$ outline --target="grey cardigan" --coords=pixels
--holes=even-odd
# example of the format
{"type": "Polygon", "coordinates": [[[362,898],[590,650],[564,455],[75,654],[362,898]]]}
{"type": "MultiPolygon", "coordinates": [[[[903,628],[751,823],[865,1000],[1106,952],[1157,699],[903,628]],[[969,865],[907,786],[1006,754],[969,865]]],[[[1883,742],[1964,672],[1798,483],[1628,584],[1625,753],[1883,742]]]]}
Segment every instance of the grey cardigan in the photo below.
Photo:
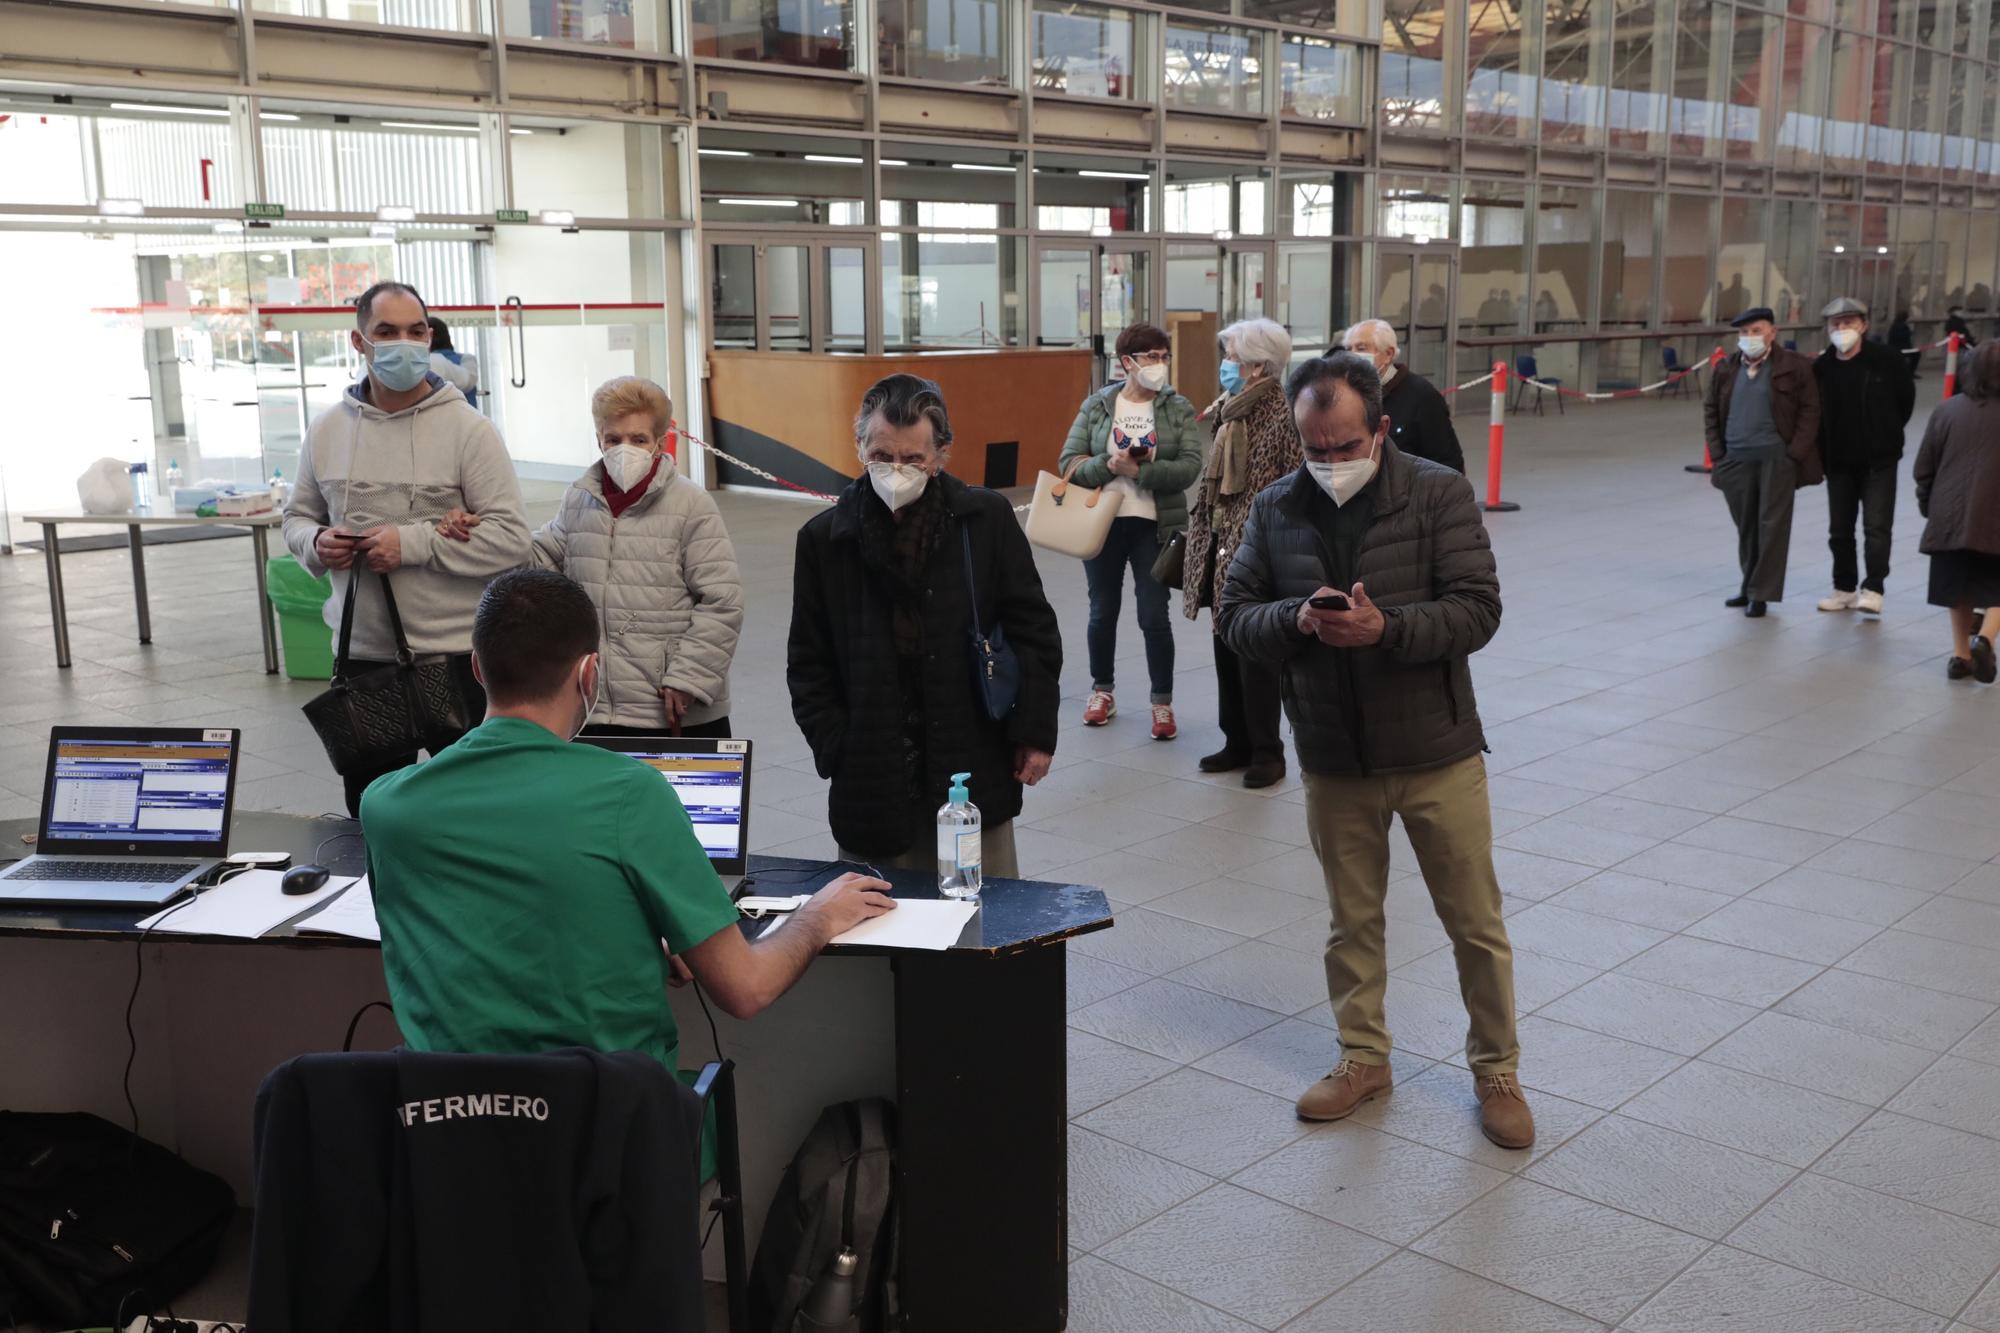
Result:
{"type": "Polygon", "coordinates": [[[659,689],[673,687],[695,698],[684,722],[697,725],[728,715],[727,677],[743,621],[742,581],[735,553],[715,502],[707,492],[673,470],[672,459],[665,459],[647,490],[614,520],[603,494],[603,463],[594,464],[565,494],[557,515],[533,534],[534,564],[562,572],[587,590],[602,617],[602,682],[594,722],[640,727],[667,727],[659,689]]]}

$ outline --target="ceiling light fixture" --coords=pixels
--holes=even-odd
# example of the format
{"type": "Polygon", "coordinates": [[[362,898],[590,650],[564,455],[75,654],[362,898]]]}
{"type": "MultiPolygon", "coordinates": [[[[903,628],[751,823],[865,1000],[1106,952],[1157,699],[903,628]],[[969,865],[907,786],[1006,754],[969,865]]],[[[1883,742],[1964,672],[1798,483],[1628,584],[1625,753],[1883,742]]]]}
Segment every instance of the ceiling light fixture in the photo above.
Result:
{"type": "Polygon", "coordinates": [[[563,227],[575,227],[576,217],[573,211],[563,210],[542,210],[539,215],[539,221],[544,225],[563,227]]]}
{"type": "Polygon", "coordinates": [[[712,148],[703,148],[698,150],[698,155],[705,157],[747,158],[753,156],[750,152],[743,150],[712,148]]]}
{"type": "Polygon", "coordinates": [[[394,128],[424,131],[439,131],[478,134],[480,127],[454,124],[387,121],[383,121],[378,124],[383,128],[394,128]]]}
{"type": "Polygon", "coordinates": [[[413,222],[416,217],[416,211],[413,206],[401,205],[384,205],[377,209],[377,219],[382,222],[413,222]]]}
{"type": "Polygon", "coordinates": [[[1077,173],[1080,177],[1102,179],[1117,179],[1126,180],[1149,181],[1152,176],[1148,173],[1140,173],[1120,171],[1080,169],[1077,173]]]}
{"type": "Polygon", "coordinates": [[[809,153],[803,155],[803,160],[810,162],[836,164],[862,164],[863,158],[856,156],[813,154],[809,153]]]}
{"type": "Polygon", "coordinates": [[[799,206],[799,201],[794,199],[725,197],[718,199],[719,204],[730,206],[779,208],[794,208],[799,206]]]}
{"type": "Polygon", "coordinates": [[[108,216],[141,216],[147,211],[143,202],[137,199],[117,198],[100,198],[97,202],[97,209],[100,214],[108,216]]]}
{"type": "Polygon", "coordinates": [[[907,160],[882,158],[880,165],[887,167],[906,167],[910,165],[907,160]]]}
{"type": "Polygon", "coordinates": [[[972,163],[952,163],[950,169],[964,171],[1015,174],[1017,167],[972,163]]]}

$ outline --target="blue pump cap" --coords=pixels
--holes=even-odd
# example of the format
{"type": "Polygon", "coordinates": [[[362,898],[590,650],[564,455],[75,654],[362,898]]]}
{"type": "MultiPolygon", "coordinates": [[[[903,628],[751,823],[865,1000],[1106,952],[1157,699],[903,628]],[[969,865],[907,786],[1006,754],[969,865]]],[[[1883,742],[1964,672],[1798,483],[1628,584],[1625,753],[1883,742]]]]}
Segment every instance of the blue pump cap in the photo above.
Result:
{"type": "Polygon", "coordinates": [[[948,792],[948,801],[953,804],[966,804],[969,798],[967,785],[970,775],[968,771],[952,774],[952,784],[948,792]]]}

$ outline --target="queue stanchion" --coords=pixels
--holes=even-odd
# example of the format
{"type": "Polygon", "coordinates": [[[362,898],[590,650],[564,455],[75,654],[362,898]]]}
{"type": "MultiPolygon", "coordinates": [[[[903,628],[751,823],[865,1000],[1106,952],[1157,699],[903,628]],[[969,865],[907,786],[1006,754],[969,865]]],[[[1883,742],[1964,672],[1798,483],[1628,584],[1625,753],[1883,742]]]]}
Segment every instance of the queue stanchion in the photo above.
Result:
{"type": "MultiPolygon", "coordinates": [[[[1703,455],[1701,463],[1685,465],[1684,471],[1697,474],[1710,474],[1713,470],[1712,456],[1707,441],[1704,428],[1703,455]]],[[[1708,361],[1708,367],[1712,376],[1720,372],[1718,368],[1725,359],[1724,349],[1718,344],[1708,361]]]]}
{"type": "Polygon", "coordinates": [[[1520,504],[1501,500],[1503,461],[1507,368],[1504,362],[1495,362],[1491,380],[1491,402],[1489,420],[1489,444],[1487,494],[1483,508],[1488,512],[1514,512],[1520,509],[1520,504]]]}
{"type": "Polygon", "coordinates": [[[1954,395],[1957,375],[1957,369],[1962,340],[1960,333],[1954,331],[1948,335],[1946,342],[1946,354],[1943,387],[1943,399],[1948,400],[1954,395]]]}

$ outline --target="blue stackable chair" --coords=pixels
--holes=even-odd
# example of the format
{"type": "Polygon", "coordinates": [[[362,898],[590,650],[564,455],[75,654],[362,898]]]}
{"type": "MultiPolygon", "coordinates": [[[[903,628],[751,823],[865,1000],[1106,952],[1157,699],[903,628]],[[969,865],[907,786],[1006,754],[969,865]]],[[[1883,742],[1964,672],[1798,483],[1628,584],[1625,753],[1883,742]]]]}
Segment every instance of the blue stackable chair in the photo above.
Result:
{"type": "MultiPolygon", "coordinates": [[[[1522,396],[1529,387],[1535,388],[1537,414],[1543,414],[1542,400],[1544,395],[1543,383],[1559,388],[1561,381],[1557,378],[1544,378],[1538,374],[1536,358],[1529,354],[1522,354],[1516,358],[1517,387],[1515,397],[1515,405],[1518,410],[1522,396]],[[1531,385],[1530,380],[1541,381],[1531,385]]],[[[1560,392],[1557,397],[1559,415],[1565,413],[1560,392]]]]}
{"type": "MultiPolygon", "coordinates": [[[[1661,349],[1662,363],[1665,374],[1670,377],[1680,373],[1683,368],[1679,361],[1676,349],[1670,345],[1663,345],[1661,349]]],[[[1684,376],[1663,390],[1662,397],[1670,393],[1686,397],[1689,380],[1695,376],[1684,376]]]]}

